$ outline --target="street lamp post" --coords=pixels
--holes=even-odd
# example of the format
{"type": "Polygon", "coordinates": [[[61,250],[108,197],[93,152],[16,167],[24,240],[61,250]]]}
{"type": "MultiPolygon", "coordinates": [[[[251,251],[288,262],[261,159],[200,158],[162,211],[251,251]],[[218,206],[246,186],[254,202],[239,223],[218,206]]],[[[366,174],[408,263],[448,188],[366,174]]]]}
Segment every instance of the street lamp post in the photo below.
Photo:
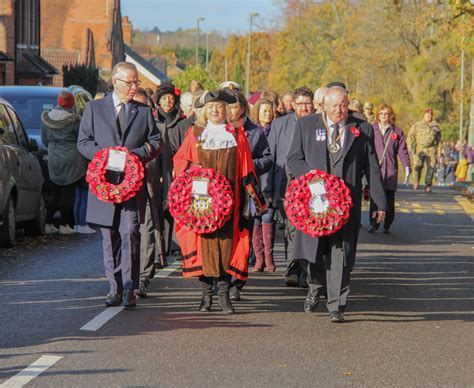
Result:
{"type": "Polygon", "coordinates": [[[249,26],[248,45],[246,63],[246,96],[248,97],[250,93],[250,68],[251,46],[251,40],[252,28],[253,18],[259,15],[259,14],[254,12],[249,15],[249,26]]]}
{"type": "Polygon", "coordinates": [[[199,65],[199,30],[200,32],[199,26],[200,22],[205,20],[206,19],[202,17],[198,17],[197,19],[196,38],[196,66],[199,65]]]}
{"type": "Polygon", "coordinates": [[[206,72],[208,72],[209,55],[209,32],[207,32],[206,37],[206,72]]]}

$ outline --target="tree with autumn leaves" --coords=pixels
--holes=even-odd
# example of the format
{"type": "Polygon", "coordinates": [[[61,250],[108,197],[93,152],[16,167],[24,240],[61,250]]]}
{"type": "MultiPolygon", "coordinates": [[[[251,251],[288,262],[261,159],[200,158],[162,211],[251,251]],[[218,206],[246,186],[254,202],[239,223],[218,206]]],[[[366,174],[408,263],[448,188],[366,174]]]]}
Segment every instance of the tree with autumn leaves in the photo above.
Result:
{"type": "MultiPolygon", "coordinates": [[[[372,102],[377,106],[382,103],[390,103],[398,113],[399,124],[406,128],[421,117],[420,112],[427,106],[433,107],[445,133],[455,132],[459,121],[459,105],[462,99],[467,104],[472,96],[468,91],[460,96],[460,64],[461,48],[465,50],[466,70],[472,66],[474,48],[474,5],[466,0],[437,1],[415,0],[330,0],[323,1],[287,0],[282,2],[280,28],[274,31],[252,33],[251,75],[250,90],[272,89],[282,93],[303,85],[314,89],[332,80],[344,80],[350,91],[350,97],[372,102]]],[[[225,67],[227,61],[227,79],[244,82],[247,36],[231,36],[224,51],[214,51],[210,67],[211,77],[218,82],[225,80],[225,67]]],[[[470,71],[465,71],[466,91],[470,89],[470,71]]],[[[466,124],[470,112],[466,109],[466,124]]]]}

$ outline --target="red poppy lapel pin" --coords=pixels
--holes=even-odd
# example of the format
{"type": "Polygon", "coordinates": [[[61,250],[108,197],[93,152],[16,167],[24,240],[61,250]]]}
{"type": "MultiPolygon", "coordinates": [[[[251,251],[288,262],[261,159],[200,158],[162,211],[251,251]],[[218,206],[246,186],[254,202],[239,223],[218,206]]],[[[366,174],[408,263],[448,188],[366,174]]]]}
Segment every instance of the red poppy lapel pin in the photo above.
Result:
{"type": "Polygon", "coordinates": [[[233,124],[227,123],[225,127],[226,131],[232,134],[235,134],[236,133],[236,129],[233,124]]]}
{"type": "Polygon", "coordinates": [[[391,139],[395,141],[396,139],[397,141],[398,136],[394,131],[391,135],[391,139]]]}
{"type": "Polygon", "coordinates": [[[354,136],[356,138],[360,136],[360,132],[358,128],[356,127],[351,127],[350,130],[354,136]]]}
{"type": "Polygon", "coordinates": [[[174,88],[174,93],[176,96],[180,96],[181,92],[181,90],[179,88],[175,87],[174,88]]]}

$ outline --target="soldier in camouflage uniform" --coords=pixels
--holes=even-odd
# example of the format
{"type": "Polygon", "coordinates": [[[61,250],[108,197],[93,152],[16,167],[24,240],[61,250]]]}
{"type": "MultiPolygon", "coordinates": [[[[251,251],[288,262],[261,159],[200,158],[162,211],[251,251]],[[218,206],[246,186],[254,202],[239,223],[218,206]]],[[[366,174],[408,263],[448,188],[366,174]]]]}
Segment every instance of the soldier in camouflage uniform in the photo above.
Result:
{"type": "Polygon", "coordinates": [[[426,109],[424,113],[424,119],[414,124],[411,128],[408,135],[407,142],[408,147],[413,159],[413,174],[414,180],[413,189],[417,190],[419,186],[420,175],[424,164],[426,163],[425,188],[425,192],[431,192],[431,188],[441,139],[441,132],[438,124],[433,119],[433,109],[426,109]]]}

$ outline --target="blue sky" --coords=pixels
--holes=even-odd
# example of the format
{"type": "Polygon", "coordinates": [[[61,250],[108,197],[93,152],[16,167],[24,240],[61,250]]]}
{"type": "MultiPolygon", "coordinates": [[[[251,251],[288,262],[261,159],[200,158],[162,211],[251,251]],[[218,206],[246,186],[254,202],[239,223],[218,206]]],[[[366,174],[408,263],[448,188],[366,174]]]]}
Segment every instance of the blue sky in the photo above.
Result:
{"type": "Polygon", "coordinates": [[[215,30],[224,33],[246,33],[248,29],[249,14],[253,12],[259,13],[258,17],[254,19],[254,29],[269,27],[280,11],[274,0],[121,0],[122,16],[128,15],[135,28],[150,29],[156,26],[163,31],[173,31],[181,27],[182,29],[196,28],[196,17],[205,17],[205,21],[200,22],[200,29],[205,32],[215,30]]]}

